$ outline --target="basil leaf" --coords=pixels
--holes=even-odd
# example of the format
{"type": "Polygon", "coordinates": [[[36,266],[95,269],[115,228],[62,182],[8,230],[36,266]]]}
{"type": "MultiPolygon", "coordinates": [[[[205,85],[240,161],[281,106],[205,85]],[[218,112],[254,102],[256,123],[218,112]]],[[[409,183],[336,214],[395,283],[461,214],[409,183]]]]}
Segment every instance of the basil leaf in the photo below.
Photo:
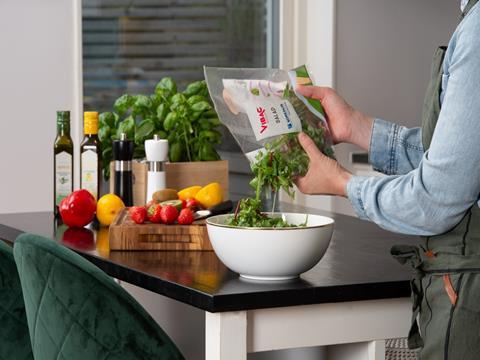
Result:
{"type": "Polygon", "coordinates": [[[111,128],[107,125],[103,125],[105,126],[100,127],[98,131],[98,137],[101,143],[105,143],[109,140],[109,136],[111,131],[111,128]]]}
{"type": "Polygon", "coordinates": [[[181,143],[177,142],[176,142],[172,144],[171,145],[169,149],[169,158],[170,162],[178,162],[181,160],[183,153],[183,147],[181,143]]]}
{"type": "Polygon", "coordinates": [[[207,143],[204,143],[201,148],[200,155],[201,160],[204,161],[215,161],[220,159],[220,157],[211,144],[207,143]]]}
{"type": "Polygon", "coordinates": [[[176,84],[171,77],[165,77],[161,79],[161,81],[157,84],[156,89],[156,93],[158,88],[158,90],[163,90],[168,94],[172,94],[177,92],[177,88],[176,84]]]}
{"type": "Polygon", "coordinates": [[[151,110],[151,108],[153,104],[152,100],[147,96],[143,95],[138,95],[135,97],[135,101],[133,105],[133,114],[136,115],[147,115],[151,110]]]}
{"type": "Polygon", "coordinates": [[[124,133],[126,134],[127,138],[131,140],[134,139],[135,127],[135,122],[133,117],[129,115],[126,119],[121,122],[120,121],[119,127],[118,127],[116,136],[119,140],[121,138],[121,134],[124,133]]]}
{"type": "Polygon", "coordinates": [[[184,92],[185,96],[189,97],[197,94],[206,86],[204,82],[202,81],[197,81],[188,85],[184,92]]]}
{"type": "Polygon", "coordinates": [[[202,96],[198,95],[194,95],[190,97],[189,97],[187,101],[187,103],[191,106],[197,102],[206,101],[206,99],[202,96]]]}
{"type": "Polygon", "coordinates": [[[182,94],[180,93],[176,93],[178,94],[173,95],[171,99],[171,100],[172,105],[178,105],[185,104],[187,101],[186,97],[182,94]]]}
{"type": "Polygon", "coordinates": [[[115,126],[115,118],[114,113],[110,112],[104,112],[99,115],[99,121],[100,127],[105,126],[109,126],[107,127],[114,128],[115,126]]]}
{"type": "Polygon", "coordinates": [[[135,101],[135,97],[132,96],[128,94],[124,94],[115,101],[114,106],[115,111],[121,116],[125,114],[130,107],[132,106],[135,101]]]}
{"type": "Polygon", "coordinates": [[[212,108],[210,104],[206,101],[201,101],[192,105],[191,107],[193,111],[202,111],[209,110],[212,108]]]}
{"type": "Polygon", "coordinates": [[[163,123],[168,112],[168,107],[165,103],[161,103],[157,108],[156,112],[158,120],[161,122],[159,123],[163,123]]]}
{"type": "Polygon", "coordinates": [[[158,131],[153,134],[156,135],[161,139],[167,139],[168,135],[165,131],[161,130],[158,131]]]}
{"type": "Polygon", "coordinates": [[[178,120],[178,114],[175,112],[169,112],[166,117],[163,125],[165,130],[168,131],[172,130],[175,126],[178,120]]]}
{"type": "Polygon", "coordinates": [[[135,134],[135,143],[138,145],[143,145],[144,141],[148,139],[152,138],[155,130],[155,125],[152,119],[146,119],[139,123],[139,124],[136,129],[135,134]]]}

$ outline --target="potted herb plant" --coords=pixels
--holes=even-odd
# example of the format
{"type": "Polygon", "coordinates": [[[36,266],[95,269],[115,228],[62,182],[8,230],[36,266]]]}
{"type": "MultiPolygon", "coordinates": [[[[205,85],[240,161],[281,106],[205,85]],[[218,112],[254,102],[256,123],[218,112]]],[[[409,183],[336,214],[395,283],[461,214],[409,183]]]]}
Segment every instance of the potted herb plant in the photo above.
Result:
{"type": "MultiPolygon", "coordinates": [[[[153,95],[136,95],[124,94],[116,100],[113,106],[113,111],[101,113],[99,117],[99,139],[101,144],[103,165],[103,175],[107,181],[110,177],[112,154],[112,141],[119,139],[121,134],[125,133],[129,139],[134,140],[134,159],[139,160],[133,164],[134,179],[134,203],[138,204],[145,203],[145,192],[147,171],[146,165],[140,161],[145,158],[144,142],[156,135],[169,141],[169,164],[167,164],[167,186],[178,189],[192,185],[201,185],[214,181],[220,182],[224,191],[224,195],[228,195],[228,161],[221,161],[214,146],[221,143],[221,134],[218,130],[220,122],[212,104],[205,81],[197,81],[188,85],[184,91],[178,91],[177,86],[173,79],[165,76],[156,86],[153,95]],[[201,165],[196,162],[202,161],[201,165]]],[[[112,189],[112,180],[109,187],[112,189]]]]}

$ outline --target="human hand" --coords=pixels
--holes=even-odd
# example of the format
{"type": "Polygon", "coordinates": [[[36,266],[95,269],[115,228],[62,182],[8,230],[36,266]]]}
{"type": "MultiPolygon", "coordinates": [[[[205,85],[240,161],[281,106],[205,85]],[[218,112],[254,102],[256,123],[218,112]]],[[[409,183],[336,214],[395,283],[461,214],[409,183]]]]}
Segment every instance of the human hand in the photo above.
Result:
{"type": "Polygon", "coordinates": [[[310,159],[309,168],[305,176],[297,179],[296,184],[298,188],[301,192],[306,194],[327,195],[337,195],[347,197],[346,186],[349,180],[352,175],[335,160],[324,155],[318,148],[310,137],[304,133],[299,133],[298,138],[300,143],[310,159]]]}
{"type": "Polygon", "coordinates": [[[318,99],[324,108],[326,113],[330,131],[331,132],[334,144],[345,142],[354,144],[359,146],[363,149],[368,151],[370,146],[370,142],[373,123],[373,118],[366,116],[348,104],[342,97],[338,95],[336,91],[330,88],[313,86],[298,86],[296,90],[305,97],[310,98],[318,99]]]}

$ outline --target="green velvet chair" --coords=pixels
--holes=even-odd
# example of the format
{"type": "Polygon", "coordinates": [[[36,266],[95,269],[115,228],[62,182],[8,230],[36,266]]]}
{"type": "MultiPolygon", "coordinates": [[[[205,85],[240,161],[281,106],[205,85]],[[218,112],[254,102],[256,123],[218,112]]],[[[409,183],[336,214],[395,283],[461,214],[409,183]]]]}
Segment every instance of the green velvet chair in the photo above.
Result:
{"type": "Polygon", "coordinates": [[[14,246],[14,255],[22,285],[33,352],[35,360],[84,360],[183,359],[182,355],[170,339],[144,309],[129,294],[102,271],[76,253],[50,239],[30,234],[22,234],[17,239],[14,246]]]}
{"type": "Polygon", "coordinates": [[[0,240],[0,360],[28,360],[33,359],[29,334],[22,291],[18,274],[14,259],[12,248],[0,240]]]}

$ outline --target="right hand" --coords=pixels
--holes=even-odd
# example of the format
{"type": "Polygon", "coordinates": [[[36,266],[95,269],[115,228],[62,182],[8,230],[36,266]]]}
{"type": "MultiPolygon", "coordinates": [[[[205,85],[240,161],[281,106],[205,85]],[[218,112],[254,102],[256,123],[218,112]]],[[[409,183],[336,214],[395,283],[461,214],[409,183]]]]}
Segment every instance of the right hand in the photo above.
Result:
{"type": "Polygon", "coordinates": [[[305,97],[310,98],[318,99],[321,103],[325,110],[330,130],[334,144],[345,142],[354,144],[359,146],[368,152],[370,145],[371,134],[373,123],[373,118],[366,116],[348,104],[342,97],[338,95],[336,91],[330,88],[313,86],[298,86],[296,90],[305,97]]]}

